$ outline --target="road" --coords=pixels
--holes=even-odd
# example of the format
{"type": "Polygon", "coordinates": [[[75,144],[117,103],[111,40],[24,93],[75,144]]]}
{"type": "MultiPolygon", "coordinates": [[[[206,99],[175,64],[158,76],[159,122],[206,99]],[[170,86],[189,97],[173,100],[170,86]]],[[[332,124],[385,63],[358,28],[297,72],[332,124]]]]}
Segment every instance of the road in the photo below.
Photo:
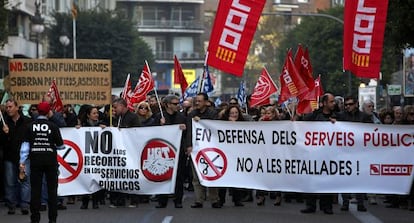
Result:
{"type": "MultiPolygon", "coordinates": [[[[96,210],[89,209],[84,211],[80,209],[81,202],[79,201],[74,205],[69,205],[67,210],[59,211],[58,222],[63,223],[172,223],[237,223],[263,223],[278,222],[282,223],[286,222],[305,223],[368,223],[410,223],[414,222],[414,212],[406,209],[392,209],[386,208],[382,197],[378,199],[379,205],[367,205],[368,212],[356,212],[356,204],[351,204],[349,212],[340,211],[340,205],[334,205],[334,215],[326,215],[319,211],[313,214],[302,214],[298,211],[304,207],[304,204],[293,201],[292,203],[284,203],[280,206],[273,206],[272,200],[267,197],[265,206],[258,206],[253,202],[245,202],[245,207],[234,207],[232,203],[228,202],[220,209],[212,209],[209,202],[204,202],[204,208],[200,209],[195,209],[189,208],[193,201],[193,192],[186,192],[182,209],[175,209],[171,200],[166,209],[155,209],[156,203],[141,204],[136,208],[110,208],[109,205],[105,205],[96,210]]],[[[19,209],[15,215],[7,215],[7,209],[4,205],[4,203],[0,203],[0,223],[26,223],[30,222],[29,215],[21,215],[19,209]]],[[[41,222],[47,222],[47,212],[42,212],[42,217],[41,222]]]]}

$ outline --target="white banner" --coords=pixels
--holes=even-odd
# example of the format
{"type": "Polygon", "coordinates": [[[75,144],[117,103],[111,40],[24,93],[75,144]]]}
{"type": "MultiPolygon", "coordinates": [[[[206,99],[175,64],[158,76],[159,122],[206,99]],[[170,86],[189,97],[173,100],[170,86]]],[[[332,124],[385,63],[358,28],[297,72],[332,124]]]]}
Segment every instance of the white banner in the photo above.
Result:
{"type": "Polygon", "coordinates": [[[343,122],[297,122],[287,121],[265,122],[240,122],[201,120],[193,123],[193,146],[192,159],[202,185],[210,187],[226,187],[247,188],[274,191],[286,191],[320,193],[366,193],[389,194],[408,194],[413,180],[412,169],[414,161],[414,131],[413,126],[391,125],[383,125],[343,122]]]}
{"type": "Polygon", "coordinates": [[[116,128],[110,127],[102,129],[98,127],[84,127],[79,129],[71,128],[62,128],[61,132],[66,148],[58,152],[59,178],[58,195],[90,194],[103,188],[112,191],[118,191],[136,194],[170,194],[174,192],[177,166],[182,132],[177,125],[134,128],[116,128]]]}

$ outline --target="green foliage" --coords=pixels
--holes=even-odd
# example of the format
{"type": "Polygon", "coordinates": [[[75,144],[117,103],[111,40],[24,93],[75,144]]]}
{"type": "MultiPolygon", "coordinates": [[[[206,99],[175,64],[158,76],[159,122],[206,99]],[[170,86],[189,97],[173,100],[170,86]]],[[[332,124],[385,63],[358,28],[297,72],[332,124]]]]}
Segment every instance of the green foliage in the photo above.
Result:
{"type": "Polygon", "coordinates": [[[414,47],[414,38],[412,37],[414,32],[414,0],[389,0],[387,16],[386,37],[388,36],[391,42],[391,44],[395,46],[395,48],[402,49],[406,47],[414,47]]]}
{"type": "MultiPolygon", "coordinates": [[[[298,44],[302,44],[303,46],[308,48],[313,69],[314,77],[320,74],[323,86],[325,91],[330,91],[336,94],[347,95],[349,90],[348,77],[342,70],[342,49],[343,25],[334,20],[323,17],[304,17],[303,22],[290,31],[280,45],[279,56],[280,67],[282,67],[288,49],[292,48],[294,54],[298,44]]],[[[336,17],[341,18],[343,17],[343,7],[333,8],[326,11],[322,11],[319,13],[329,14],[336,17]]]]}
{"type": "MultiPolygon", "coordinates": [[[[77,59],[108,59],[112,60],[112,83],[113,87],[119,87],[123,86],[128,73],[131,73],[131,76],[137,77],[140,73],[146,59],[150,65],[153,61],[153,56],[150,47],[139,37],[138,33],[134,27],[130,22],[121,19],[113,13],[108,11],[104,12],[89,11],[85,12],[78,12],[77,23],[76,41],[77,47],[77,59]]],[[[72,23],[72,17],[68,14],[55,14],[56,25],[52,26],[49,35],[50,44],[49,57],[54,58],[62,58],[64,54],[63,47],[59,41],[59,37],[65,27],[67,34],[71,40],[70,44],[66,48],[66,57],[73,58],[72,23]]]]}
{"type": "MultiPolygon", "coordinates": [[[[310,56],[314,72],[314,76],[321,74],[322,84],[325,90],[333,92],[336,94],[347,95],[351,90],[351,94],[356,94],[356,90],[361,80],[353,75],[349,79],[349,73],[344,73],[342,69],[343,45],[343,25],[333,20],[322,17],[306,17],[301,24],[290,31],[280,45],[278,57],[282,67],[287,49],[292,48],[294,51],[299,43],[309,48],[310,56]]],[[[383,75],[380,84],[390,84],[391,74],[399,69],[401,61],[401,50],[403,46],[409,45],[413,45],[414,39],[407,33],[413,33],[414,25],[414,20],[406,21],[406,18],[413,18],[412,12],[410,4],[406,4],[401,8],[398,2],[406,2],[401,0],[389,1],[388,17],[384,39],[384,44],[381,71],[383,75]],[[405,13],[408,16],[404,17],[405,13]]],[[[343,7],[337,7],[323,11],[318,12],[328,14],[343,19],[343,7]]]]}

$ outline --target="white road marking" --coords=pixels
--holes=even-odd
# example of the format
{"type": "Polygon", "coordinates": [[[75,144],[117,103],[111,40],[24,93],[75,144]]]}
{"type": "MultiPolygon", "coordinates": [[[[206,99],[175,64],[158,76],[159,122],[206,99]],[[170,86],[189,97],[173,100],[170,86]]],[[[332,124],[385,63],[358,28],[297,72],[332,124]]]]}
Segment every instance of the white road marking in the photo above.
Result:
{"type": "Polygon", "coordinates": [[[352,204],[352,202],[349,206],[350,213],[362,223],[383,223],[382,221],[373,215],[369,212],[361,212],[357,211],[357,204],[352,204]]]}
{"type": "Polygon", "coordinates": [[[174,216],[167,216],[163,219],[162,223],[170,223],[172,221],[173,217],[174,216]]]}

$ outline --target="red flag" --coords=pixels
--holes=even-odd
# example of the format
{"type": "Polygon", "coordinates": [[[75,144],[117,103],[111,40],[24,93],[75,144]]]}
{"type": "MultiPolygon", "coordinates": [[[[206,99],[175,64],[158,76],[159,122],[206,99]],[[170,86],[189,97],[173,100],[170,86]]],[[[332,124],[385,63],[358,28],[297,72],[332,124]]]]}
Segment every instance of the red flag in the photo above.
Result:
{"type": "Polygon", "coordinates": [[[309,89],[310,90],[314,88],[313,70],[310,62],[308,49],[306,48],[304,52],[302,45],[298,45],[298,48],[295,56],[294,63],[300,75],[309,89]]]}
{"type": "Polygon", "coordinates": [[[292,97],[298,97],[300,100],[309,90],[304,81],[301,77],[292,60],[292,55],[291,50],[289,50],[285,59],[285,62],[282,70],[282,74],[280,76],[281,90],[278,103],[281,104],[288,99],[292,97]]]}
{"type": "Polygon", "coordinates": [[[127,102],[127,107],[128,105],[129,110],[134,111],[133,103],[131,101],[132,94],[131,90],[132,88],[130,78],[130,74],[128,74],[122,93],[121,97],[127,102]]]}
{"type": "Polygon", "coordinates": [[[309,113],[318,108],[318,103],[319,97],[323,95],[323,89],[320,80],[320,76],[317,76],[319,77],[315,80],[314,81],[314,88],[310,91],[306,97],[306,99],[300,100],[297,107],[297,113],[300,114],[304,114],[309,113]]]}
{"type": "Polygon", "coordinates": [[[180,84],[182,93],[183,96],[184,94],[184,93],[188,86],[188,84],[185,78],[184,74],[182,70],[181,64],[180,64],[178,59],[174,54],[174,84],[180,84]]]}
{"type": "Polygon", "coordinates": [[[263,68],[260,76],[258,80],[251,96],[251,98],[250,107],[254,107],[254,106],[270,104],[270,96],[275,93],[277,92],[277,88],[275,84],[271,78],[266,68],[263,68]]]}
{"type": "Polygon", "coordinates": [[[59,112],[63,111],[63,103],[60,96],[59,92],[57,88],[56,82],[57,81],[53,80],[47,94],[51,99],[52,100],[52,104],[51,109],[57,112],[59,112]]]}
{"type": "Polygon", "coordinates": [[[208,49],[209,56],[207,60],[207,64],[225,72],[238,76],[242,76],[244,68],[251,42],[257,27],[257,24],[264,6],[267,0],[221,0],[219,3],[213,28],[211,34],[208,49]]]}
{"type": "Polygon", "coordinates": [[[345,1],[344,18],[344,44],[343,49],[344,69],[350,71],[358,77],[371,78],[379,78],[380,67],[381,63],[385,27],[387,14],[388,0],[379,1],[375,0],[360,0],[356,1],[345,1]]]}
{"type": "Polygon", "coordinates": [[[139,78],[139,81],[134,89],[133,94],[131,100],[133,104],[135,103],[139,103],[146,100],[146,96],[150,91],[154,89],[155,85],[148,63],[145,60],[145,64],[141,74],[139,78]]]}

